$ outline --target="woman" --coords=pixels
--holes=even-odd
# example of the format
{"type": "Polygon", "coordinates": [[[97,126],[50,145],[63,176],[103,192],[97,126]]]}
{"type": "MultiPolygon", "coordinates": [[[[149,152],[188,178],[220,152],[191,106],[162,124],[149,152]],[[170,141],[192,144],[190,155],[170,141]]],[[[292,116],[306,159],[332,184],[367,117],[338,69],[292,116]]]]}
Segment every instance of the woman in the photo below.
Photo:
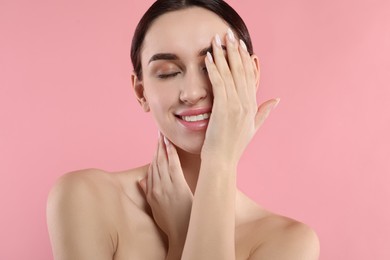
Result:
{"type": "Polygon", "coordinates": [[[222,0],[165,0],[155,2],[145,14],[138,25],[133,39],[131,55],[134,68],[132,80],[136,97],[145,112],[151,112],[159,127],[156,153],[150,164],[123,172],[107,173],[101,170],[93,169],[67,174],[60,179],[51,192],[48,202],[48,226],[55,259],[119,259],[203,259],[238,259],[265,260],[269,259],[308,260],[318,259],[319,247],[317,236],[309,227],[294,220],[271,213],[253,202],[236,188],[237,165],[244,150],[279,99],[271,99],[257,107],[256,94],[260,74],[258,57],[253,54],[252,45],[246,26],[236,12],[222,0]]]}

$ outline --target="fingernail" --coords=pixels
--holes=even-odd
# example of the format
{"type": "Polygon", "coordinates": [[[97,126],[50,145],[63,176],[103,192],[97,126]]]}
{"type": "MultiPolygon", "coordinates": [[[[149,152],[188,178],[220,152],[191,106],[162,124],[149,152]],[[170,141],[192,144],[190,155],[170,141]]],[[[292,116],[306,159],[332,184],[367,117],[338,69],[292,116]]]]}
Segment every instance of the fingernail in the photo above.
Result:
{"type": "Polygon", "coordinates": [[[280,98],[276,98],[276,103],[274,103],[274,106],[273,104],[272,109],[275,109],[278,105],[281,99],[280,98]]]}
{"type": "Polygon", "coordinates": [[[210,52],[207,52],[207,56],[209,61],[211,62],[209,63],[213,63],[213,58],[210,52]]]}
{"type": "Polygon", "coordinates": [[[164,141],[167,147],[169,145],[169,141],[164,135],[164,141]]]}
{"type": "Polygon", "coordinates": [[[227,31],[227,32],[229,40],[233,43],[235,43],[235,37],[233,32],[229,27],[227,31]]]}
{"type": "Polygon", "coordinates": [[[245,43],[241,38],[240,40],[240,44],[242,48],[246,51],[247,51],[247,47],[245,43]]]}
{"type": "Polygon", "coordinates": [[[222,46],[221,38],[220,38],[219,34],[216,34],[215,39],[215,43],[216,41],[217,46],[221,48],[222,46]]]}

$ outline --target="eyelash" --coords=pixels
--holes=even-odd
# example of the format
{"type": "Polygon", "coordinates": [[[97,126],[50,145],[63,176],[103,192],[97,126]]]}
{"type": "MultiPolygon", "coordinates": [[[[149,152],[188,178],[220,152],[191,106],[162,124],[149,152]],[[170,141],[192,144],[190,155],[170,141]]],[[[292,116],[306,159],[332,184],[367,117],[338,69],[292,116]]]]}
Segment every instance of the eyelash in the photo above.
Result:
{"type": "MultiPolygon", "coordinates": [[[[166,74],[162,74],[158,75],[158,78],[163,79],[173,78],[174,77],[178,75],[179,73],[180,75],[180,72],[176,72],[174,73],[166,74]]],[[[204,67],[201,69],[206,73],[207,73],[207,69],[208,68],[204,67]]]]}
{"type": "Polygon", "coordinates": [[[174,73],[166,74],[162,74],[158,75],[158,78],[163,79],[165,79],[177,76],[179,73],[180,75],[180,72],[176,72],[174,73]]]}

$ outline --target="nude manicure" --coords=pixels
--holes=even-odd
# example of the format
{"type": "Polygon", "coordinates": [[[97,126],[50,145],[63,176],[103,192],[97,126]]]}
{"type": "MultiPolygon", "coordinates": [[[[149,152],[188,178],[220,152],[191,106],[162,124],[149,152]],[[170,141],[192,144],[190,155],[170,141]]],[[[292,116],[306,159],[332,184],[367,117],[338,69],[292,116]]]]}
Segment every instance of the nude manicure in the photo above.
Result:
{"type": "Polygon", "coordinates": [[[269,110],[275,109],[278,105],[280,101],[280,98],[276,98],[276,103],[273,104],[269,110]]]}
{"type": "Polygon", "coordinates": [[[227,31],[227,32],[229,40],[233,43],[235,42],[235,37],[233,32],[229,27],[227,31]]]}
{"type": "Polygon", "coordinates": [[[211,64],[212,62],[213,64],[213,58],[210,52],[207,52],[207,57],[211,64]]]}
{"type": "Polygon", "coordinates": [[[217,46],[221,48],[222,46],[222,44],[220,36],[219,36],[217,33],[215,37],[215,41],[217,45],[217,46]]]}
{"type": "Polygon", "coordinates": [[[164,141],[167,147],[169,145],[169,141],[164,135],[164,141]]]}
{"type": "Polygon", "coordinates": [[[240,44],[242,48],[246,51],[247,51],[247,47],[243,40],[240,39],[240,44]]]}

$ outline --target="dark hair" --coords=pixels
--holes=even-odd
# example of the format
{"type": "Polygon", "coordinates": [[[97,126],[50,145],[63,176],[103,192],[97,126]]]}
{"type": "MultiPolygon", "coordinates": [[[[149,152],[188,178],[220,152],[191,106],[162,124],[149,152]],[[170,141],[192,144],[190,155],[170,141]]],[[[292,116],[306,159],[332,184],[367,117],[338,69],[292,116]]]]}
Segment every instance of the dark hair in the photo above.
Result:
{"type": "Polygon", "coordinates": [[[141,49],[146,33],[156,18],[166,13],[193,7],[202,7],[216,14],[228,23],[229,25],[239,38],[243,40],[247,46],[249,54],[253,54],[253,48],[249,32],[244,22],[237,12],[232,7],[222,0],[157,0],[146,12],[141,19],[136,28],[133,38],[131,48],[131,58],[135,74],[136,74],[139,79],[142,79],[141,56],[141,49]]]}

